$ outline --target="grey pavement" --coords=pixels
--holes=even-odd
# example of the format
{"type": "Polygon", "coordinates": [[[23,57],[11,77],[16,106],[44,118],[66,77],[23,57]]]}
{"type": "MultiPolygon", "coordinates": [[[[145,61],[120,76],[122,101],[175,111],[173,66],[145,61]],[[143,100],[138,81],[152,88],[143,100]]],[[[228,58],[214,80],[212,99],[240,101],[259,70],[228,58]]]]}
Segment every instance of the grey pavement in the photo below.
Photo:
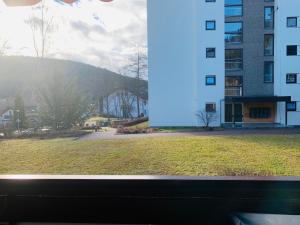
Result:
{"type": "Polygon", "coordinates": [[[209,131],[187,132],[179,132],[161,133],[139,134],[116,134],[116,130],[105,132],[96,132],[85,135],[78,139],[76,139],[82,141],[89,140],[116,140],[136,138],[140,138],[163,137],[176,137],[199,136],[230,136],[253,135],[287,135],[300,134],[300,128],[291,128],[285,129],[282,128],[278,129],[228,129],[220,131],[209,131]]]}

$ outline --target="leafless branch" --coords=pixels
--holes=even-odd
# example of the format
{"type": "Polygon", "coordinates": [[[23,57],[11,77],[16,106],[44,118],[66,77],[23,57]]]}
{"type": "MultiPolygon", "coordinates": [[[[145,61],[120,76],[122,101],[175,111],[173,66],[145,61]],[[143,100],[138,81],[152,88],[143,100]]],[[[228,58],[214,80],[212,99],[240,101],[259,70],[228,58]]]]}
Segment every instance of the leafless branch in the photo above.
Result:
{"type": "Polygon", "coordinates": [[[50,16],[48,12],[49,9],[47,5],[45,4],[46,0],[42,0],[39,6],[38,7],[34,9],[34,11],[30,18],[26,21],[27,23],[30,27],[32,34],[33,46],[35,53],[36,57],[39,57],[44,58],[47,53],[47,52],[49,45],[50,34],[53,32],[54,25],[53,20],[53,16],[50,16]],[[34,13],[36,11],[39,13],[34,13]]]}
{"type": "Polygon", "coordinates": [[[196,113],[196,115],[198,118],[200,122],[205,128],[209,128],[213,122],[217,121],[217,112],[208,112],[205,110],[201,110],[196,113]]]}
{"type": "Polygon", "coordinates": [[[0,48],[0,56],[6,55],[5,54],[8,48],[8,42],[9,41],[6,40],[2,41],[0,48]]]}

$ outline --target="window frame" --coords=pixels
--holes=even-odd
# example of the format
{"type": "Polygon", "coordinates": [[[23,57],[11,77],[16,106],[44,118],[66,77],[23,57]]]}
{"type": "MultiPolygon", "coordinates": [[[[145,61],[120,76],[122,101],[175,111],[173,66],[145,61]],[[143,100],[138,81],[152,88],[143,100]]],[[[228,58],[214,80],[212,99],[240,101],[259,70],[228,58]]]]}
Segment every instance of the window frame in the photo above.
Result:
{"type": "Polygon", "coordinates": [[[209,59],[216,58],[216,48],[214,47],[209,47],[207,48],[206,49],[206,58],[209,59]],[[213,49],[214,51],[214,55],[212,56],[208,56],[208,51],[209,49],[213,49]]]}
{"type": "Polygon", "coordinates": [[[298,56],[298,45],[287,45],[286,48],[286,56],[298,56]],[[292,50],[288,48],[291,48],[292,47],[296,47],[296,54],[290,54],[288,53],[292,50]]]}
{"type": "Polygon", "coordinates": [[[274,61],[264,61],[264,83],[274,83],[274,69],[275,69],[274,65],[274,61]],[[267,64],[270,63],[272,64],[272,81],[266,81],[265,76],[266,78],[266,64],[267,64]]]}
{"type": "Polygon", "coordinates": [[[244,7],[243,9],[244,3],[244,2],[245,1],[241,0],[241,3],[226,3],[226,0],[225,3],[225,10],[224,8],[225,12],[225,17],[229,18],[234,17],[242,17],[244,13],[244,7]],[[241,14],[239,15],[227,15],[226,13],[226,9],[230,8],[231,7],[240,7],[241,9],[241,14]]]}
{"type": "Polygon", "coordinates": [[[216,30],[216,20],[206,20],[205,25],[205,29],[208,31],[212,31],[216,30]],[[210,23],[214,24],[213,25],[213,28],[209,28],[208,25],[210,23]]]}
{"type": "Polygon", "coordinates": [[[249,110],[249,118],[254,119],[268,119],[272,118],[272,109],[269,107],[251,107],[249,110]],[[268,116],[263,116],[263,115],[267,115],[268,116]]]}
{"type": "Polygon", "coordinates": [[[274,10],[274,6],[265,6],[264,9],[264,29],[270,29],[268,30],[274,29],[275,22],[274,19],[275,21],[274,10]],[[267,27],[266,24],[266,20],[267,22],[266,18],[267,14],[266,13],[266,9],[268,9],[268,8],[272,9],[272,25],[271,27],[267,27]]]}
{"type": "Polygon", "coordinates": [[[205,85],[208,86],[216,86],[216,75],[206,75],[205,80],[205,85]],[[214,79],[214,82],[212,83],[207,82],[209,78],[210,80],[211,78],[214,79]]]}
{"type": "Polygon", "coordinates": [[[225,43],[228,44],[239,44],[243,43],[244,33],[244,25],[243,21],[232,21],[228,22],[225,22],[225,36],[226,38],[226,35],[236,34],[241,36],[241,40],[240,42],[236,42],[226,41],[226,39],[225,39],[225,43]],[[240,23],[241,25],[241,32],[227,32],[226,29],[226,25],[229,24],[233,24],[236,23],[240,23]]]}
{"type": "Polygon", "coordinates": [[[274,49],[275,45],[274,41],[275,39],[274,38],[274,34],[264,34],[264,56],[274,56],[274,49]],[[270,54],[266,54],[266,45],[265,47],[266,38],[267,36],[272,37],[272,53],[270,54]]]}
{"type": "Polygon", "coordinates": [[[286,76],[286,84],[297,84],[297,83],[298,77],[297,79],[298,75],[297,73],[287,73],[286,76]],[[294,82],[289,82],[288,80],[288,76],[292,76],[290,75],[295,75],[295,77],[294,82]]]}
{"type": "Polygon", "coordinates": [[[217,112],[216,107],[217,109],[217,106],[215,102],[209,102],[205,103],[205,112],[208,113],[216,113],[217,112]],[[212,108],[212,110],[208,110],[208,106],[210,105],[214,106],[212,108]]]}
{"type": "Polygon", "coordinates": [[[286,105],[286,111],[289,112],[296,112],[297,110],[297,102],[295,101],[290,101],[292,102],[287,102],[286,105]],[[288,108],[288,104],[294,104],[295,108],[291,109],[288,108]]]}
{"type": "Polygon", "coordinates": [[[242,75],[227,75],[229,76],[225,76],[225,87],[243,87],[243,80],[244,80],[242,75]],[[240,80],[240,85],[228,85],[227,80],[227,79],[231,79],[229,78],[234,79],[240,80]]]}
{"type": "Polygon", "coordinates": [[[292,16],[294,17],[287,17],[287,21],[286,24],[287,28],[297,28],[298,26],[298,17],[296,16],[292,16]],[[289,26],[289,19],[296,19],[296,26],[289,26]]]}
{"type": "Polygon", "coordinates": [[[243,58],[244,58],[243,48],[227,48],[229,49],[225,49],[225,71],[242,71],[244,66],[244,62],[243,58]],[[233,50],[237,51],[237,50],[241,52],[241,58],[239,59],[234,59],[228,60],[226,57],[226,51],[233,51],[233,50]],[[241,68],[227,69],[226,65],[229,63],[232,63],[241,64],[241,68]]]}

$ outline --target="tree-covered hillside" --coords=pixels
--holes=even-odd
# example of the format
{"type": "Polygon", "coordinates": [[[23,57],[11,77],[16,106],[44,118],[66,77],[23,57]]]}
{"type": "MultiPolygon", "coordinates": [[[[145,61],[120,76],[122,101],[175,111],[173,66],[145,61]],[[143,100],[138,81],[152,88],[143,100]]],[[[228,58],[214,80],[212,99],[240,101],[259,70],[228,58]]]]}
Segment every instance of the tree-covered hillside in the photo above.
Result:
{"type": "Polygon", "coordinates": [[[90,98],[96,100],[106,96],[120,89],[126,89],[133,93],[139,95],[142,99],[147,99],[147,81],[139,81],[133,78],[120,75],[104,69],[81,63],[66,60],[48,59],[41,59],[29,57],[9,56],[2,56],[0,59],[0,99],[8,99],[14,97],[18,94],[22,95],[26,104],[32,104],[35,100],[35,90],[47,82],[55,75],[61,76],[76,82],[78,87],[84,91],[90,98]]]}

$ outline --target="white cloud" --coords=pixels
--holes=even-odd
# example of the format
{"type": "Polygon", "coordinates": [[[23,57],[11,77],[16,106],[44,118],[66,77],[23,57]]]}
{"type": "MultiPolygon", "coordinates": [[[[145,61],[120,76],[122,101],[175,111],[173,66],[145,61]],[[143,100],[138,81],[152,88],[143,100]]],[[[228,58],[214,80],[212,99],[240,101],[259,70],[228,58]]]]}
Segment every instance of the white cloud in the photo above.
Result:
{"type": "MultiPolygon", "coordinates": [[[[147,18],[146,11],[146,0],[115,0],[111,3],[104,3],[97,0],[81,0],[71,6],[53,1],[49,5],[49,14],[53,15],[57,28],[51,36],[51,48],[48,53],[50,57],[74,60],[106,68],[117,72],[127,63],[129,55],[136,50],[135,46],[147,46],[146,23],[147,18]]],[[[32,7],[9,8],[0,3],[0,30],[1,34],[5,34],[3,38],[8,39],[10,48],[9,54],[30,55],[34,55],[31,31],[24,21],[29,18],[32,13],[32,7]]]]}

